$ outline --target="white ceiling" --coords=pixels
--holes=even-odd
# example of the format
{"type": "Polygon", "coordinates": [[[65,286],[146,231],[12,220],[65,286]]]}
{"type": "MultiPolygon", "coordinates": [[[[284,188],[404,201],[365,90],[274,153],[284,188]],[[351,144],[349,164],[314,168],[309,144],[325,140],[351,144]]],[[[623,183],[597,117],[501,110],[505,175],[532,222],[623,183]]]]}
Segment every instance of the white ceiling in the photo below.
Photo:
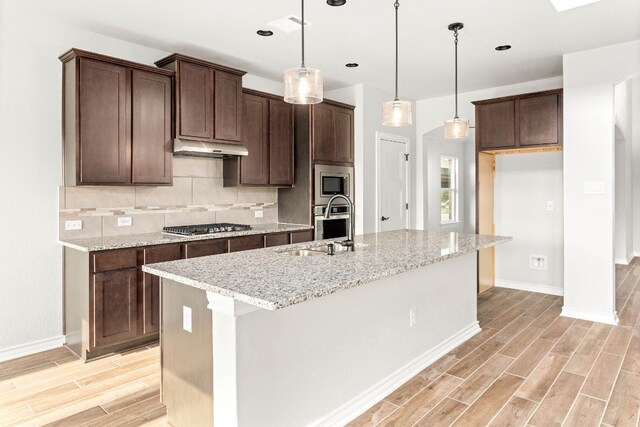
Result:
{"type": "MultiPolygon", "coordinates": [[[[562,73],[562,54],[623,42],[640,38],[640,0],[606,0],[558,13],[549,0],[400,0],[400,96],[406,98],[421,99],[453,93],[453,35],[447,28],[448,23],[459,21],[466,25],[460,33],[460,91],[468,91],[556,76],[562,73]],[[496,52],[493,47],[508,43],[514,47],[507,52],[496,52]]],[[[298,66],[300,62],[300,32],[286,34],[279,32],[268,38],[257,36],[256,30],[267,27],[267,23],[290,14],[300,15],[300,0],[99,0],[5,0],[4,4],[88,30],[167,51],[189,54],[243,69],[260,76],[280,80],[284,69],[298,66]]],[[[393,0],[348,0],[344,7],[330,7],[322,0],[306,0],[306,21],[313,23],[307,30],[307,66],[322,69],[325,74],[325,90],[353,84],[362,83],[392,92],[394,81],[394,15],[393,0]],[[343,65],[348,62],[359,62],[360,68],[348,69],[343,65]]]]}

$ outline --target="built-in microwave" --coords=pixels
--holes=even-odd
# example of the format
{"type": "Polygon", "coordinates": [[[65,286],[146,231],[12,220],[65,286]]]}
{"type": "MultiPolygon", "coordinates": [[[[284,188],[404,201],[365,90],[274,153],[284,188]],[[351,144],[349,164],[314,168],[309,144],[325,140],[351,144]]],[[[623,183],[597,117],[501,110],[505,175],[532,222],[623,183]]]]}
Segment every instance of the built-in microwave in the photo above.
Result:
{"type": "MultiPolygon", "coordinates": [[[[328,165],[315,165],[314,184],[314,204],[317,206],[326,205],[333,196],[337,194],[341,194],[353,199],[353,168],[349,167],[328,165]]],[[[336,204],[347,204],[342,200],[338,200],[336,204]]]]}

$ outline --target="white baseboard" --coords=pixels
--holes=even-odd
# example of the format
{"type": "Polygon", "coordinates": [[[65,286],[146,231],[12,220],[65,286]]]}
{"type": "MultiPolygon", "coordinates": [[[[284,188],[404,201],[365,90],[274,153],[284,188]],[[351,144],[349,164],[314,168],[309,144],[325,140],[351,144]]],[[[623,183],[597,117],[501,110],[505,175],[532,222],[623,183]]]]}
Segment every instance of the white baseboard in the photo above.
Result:
{"type": "Polygon", "coordinates": [[[614,262],[616,263],[614,264],[627,265],[632,261],[635,256],[639,256],[638,255],[637,253],[633,253],[628,255],[627,259],[619,258],[615,258],[614,262]]]}
{"type": "Polygon", "coordinates": [[[65,338],[64,334],[59,336],[56,336],[11,347],[0,349],[0,362],[49,350],[63,346],[65,343],[65,338]]]}
{"type": "Polygon", "coordinates": [[[425,368],[443,356],[481,331],[477,321],[470,325],[429,351],[423,354],[370,388],[312,424],[313,427],[346,425],[413,377],[425,368]]]}
{"type": "Polygon", "coordinates": [[[562,307],[561,316],[579,319],[601,323],[609,324],[613,325],[617,325],[619,321],[616,310],[610,315],[601,315],[584,312],[568,309],[566,307],[562,307]]]}
{"type": "Polygon", "coordinates": [[[563,296],[563,287],[559,286],[546,285],[533,283],[512,281],[502,280],[495,280],[495,287],[506,288],[521,290],[532,292],[563,296]]]}

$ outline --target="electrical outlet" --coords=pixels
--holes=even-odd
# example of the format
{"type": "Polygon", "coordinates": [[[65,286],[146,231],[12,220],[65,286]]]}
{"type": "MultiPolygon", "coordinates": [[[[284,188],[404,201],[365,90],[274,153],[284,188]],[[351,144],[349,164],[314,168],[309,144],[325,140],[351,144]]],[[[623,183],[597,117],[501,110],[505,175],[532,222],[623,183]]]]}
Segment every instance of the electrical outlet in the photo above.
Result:
{"type": "Polygon", "coordinates": [[[547,201],[547,211],[554,211],[555,207],[554,201],[547,201]]]}
{"type": "Polygon", "coordinates": [[[531,269],[547,270],[547,258],[546,256],[538,255],[530,255],[530,261],[529,265],[531,269]]]}
{"type": "Polygon", "coordinates": [[[417,321],[417,312],[416,308],[411,308],[409,311],[409,326],[412,327],[416,325],[417,321]]]}
{"type": "Polygon", "coordinates": [[[255,218],[262,218],[263,216],[263,210],[256,210],[255,213],[255,218]]]}
{"type": "Polygon", "coordinates": [[[81,230],[82,228],[82,220],[67,220],[69,221],[65,221],[65,230],[69,231],[70,230],[81,230]]]}
{"type": "Polygon", "coordinates": [[[117,219],[117,223],[118,227],[131,226],[132,226],[132,218],[130,217],[118,217],[117,219]]]}
{"type": "Polygon", "coordinates": [[[192,333],[192,311],[191,307],[183,306],[183,329],[188,332],[192,333]]]}

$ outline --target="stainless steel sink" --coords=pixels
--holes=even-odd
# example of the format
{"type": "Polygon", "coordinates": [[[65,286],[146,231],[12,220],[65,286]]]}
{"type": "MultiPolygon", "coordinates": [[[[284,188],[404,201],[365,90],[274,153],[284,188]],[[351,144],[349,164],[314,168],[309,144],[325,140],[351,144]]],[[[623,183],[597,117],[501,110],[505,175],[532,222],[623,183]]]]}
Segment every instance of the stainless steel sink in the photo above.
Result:
{"type": "Polygon", "coordinates": [[[295,256],[299,256],[303,257],[321,255],[326,255],[326,253],[320,251],[316,251],[307,249],[301,249],[303,250],[298,250],[283,252],[281,253],[288,255],[295,256]]]}
{"type": "MultiPolygon", "coordinates": [[[[347,252],[349,249],[349,247],[341,245],[337,243],[333,243],[334,250],[334,254],[340,253],[343,252],[347,252]]],[[[321,245],[323,246],[318,246],[310,248],[311,251],[315,251],[320,252],[324,254],[328,254],[329,252],[329,246],[327,245],[321,245]]]]}

